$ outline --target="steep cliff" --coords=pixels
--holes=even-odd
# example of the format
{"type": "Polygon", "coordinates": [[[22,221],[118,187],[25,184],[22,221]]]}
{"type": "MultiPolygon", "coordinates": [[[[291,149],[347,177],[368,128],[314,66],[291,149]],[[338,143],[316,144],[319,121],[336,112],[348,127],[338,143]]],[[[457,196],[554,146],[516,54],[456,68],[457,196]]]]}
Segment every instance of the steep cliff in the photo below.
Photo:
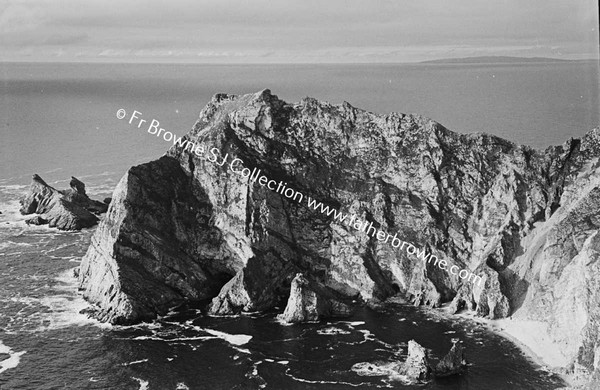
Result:
{"type": "Polygon", "coordinates": [[[192,130],[161,159],[129,169],[117,187],[106,219],[101,222],[81,266],[80,283],[88,300],[97,305],[99,318],[116,323],[130,323],[151,318],[184,301],[213,298],[208,311],[219,314],[270,309],[286,301],[292,280],[298,272],[333,294],[364,301],[382,299],[399,291],[414,303],[436,307],[447,301],[454,311],[466,309],[490,318],[501,318],[509,315],[548,320],[556,340],[564,344],[575,369],[588,373],[598,366],[598,300],[596,255],[598,202],[598,129],[579,139],[540,152],[487,134],[455,134],[434,121],[415,115],[378,115],[355,108],[349,104],[333,105],[308,98],[290,105],[265,90],[248,96],[217,94],[202,111],[192,130]],[[420,260],[305,204],[308,197],[369,222],[375,227],[423,247],[451,265],[471,270],[484,278],[481,284],[469,282],[428,262],[420,260]],[[300,202],[240,173],[245,167],[249,173],[255,171],[305,196],[300,202]]]}

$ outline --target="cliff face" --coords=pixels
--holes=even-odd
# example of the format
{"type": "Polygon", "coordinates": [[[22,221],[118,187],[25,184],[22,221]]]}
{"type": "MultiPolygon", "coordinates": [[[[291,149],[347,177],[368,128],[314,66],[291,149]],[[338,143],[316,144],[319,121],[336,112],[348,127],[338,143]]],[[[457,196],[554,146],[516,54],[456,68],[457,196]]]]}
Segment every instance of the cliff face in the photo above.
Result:
{"type": "Polygon", "coordinates": [[[307,98],[296,104],[287,104],[266,90],[249,96],[216,95],[200,114],[196,124],[183,140],[215,148],[227,161],[223,166],[183,147],[174,147],[159,160],[131,168],[117,186],[106,219],[102,221],[82,262],[80,280],[87,299],[98,306],[98,317],[114,323],[130,323],[153,317],[184,301],[211,298],[210,313],[221,314],[269,309],[287,300],[292,279],[299,273],[335,295],[365,300],[382,299],[398,291],[415,303],[436,306],[451,301],[453,310],[468,309],[493,319],[513,315],[536,319],[547,318],[557,340],[563,342],[569,355],[588,371],[597,366],[598,314],[596,247],[597,240],[599,131],[594,129],[587,136],[541,152],[486,134],[457,135],[435,122],[416,115],[376,115],[345,104],[337,106],[307,98]],[[351,213],[381,229],[427,249],[441,259],[484,276],[481,286],[464,280],[359,231],[324,214],[231,171],[229,163],[239,157],[236,168],[260,169],[261,174],[346,213],[351,213]]]}

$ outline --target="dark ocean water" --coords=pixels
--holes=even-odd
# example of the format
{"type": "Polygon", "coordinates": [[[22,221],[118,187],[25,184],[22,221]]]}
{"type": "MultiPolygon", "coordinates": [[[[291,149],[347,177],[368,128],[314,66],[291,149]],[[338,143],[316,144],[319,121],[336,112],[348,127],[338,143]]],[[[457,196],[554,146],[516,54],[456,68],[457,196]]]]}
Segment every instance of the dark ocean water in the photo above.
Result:
{"type": "Polygon", "coordinates": [[[0,64],[0,179],[13,178],[25,184],[34,171],[61,169],[47,175],[49,180],[61,180],[69,176],[123,171],[133,164],[145,161],[163,153],[167,147],[164,141],[147,135],[114,116],[119,107],[131,112],[135,109],[143,113],[143,117],[157,119],[166,130],[182,135],[191,128],[200,110],[215,93],[251,93],[267,88],[290,103],[309,96],[337,104],[345,100],[357,107],[380,113],[398,112],[423,114],[458,132],[488,132],[518,143],[539,147],[561,144],[570,137],[582,135],[599,124],[599,75],[597,62],[509,65],[262,65],[240,66],[196,65],[100,64],[0,64]]]}
{"type": "Polygon", "coordinates": [[[568,64],[477,66],[436,65],[256,66],[1,64],[0,99],[0,334],[0,389],[331,389],[364,388],[487,389],[554,389],[561,381],[527,359],[514,345],[480,326],[463,320],[444,320],[412,307],[399,306],[382,314],[365,308],[346,320],[284,327],[275,320],[275,313],[253,316],[210,318],[197,309],[174,313],[152,324],[129,327],[108,327],[78,314],[87,305],[78,294],[73,272],[87,248],[93,229],[71,234],[25,224],[18,212],[17,198],[25,192],[32,173],[38,173],[56,188],[66,188],[71,174],[88,184],[88,193],[99,200],[109,195],[127,167],[159,157],[169,145],[114,118],[117,109],[136,110],[161,122],[161,126],[181,136],[191,127],[199,111],[215,92],[251,93],[267,87],[286,100],[295,101],[306,95],[338,103],[344,100],[375,112],[419,112],[457,131],[487,131],[521,143],[542,147],[581,135],[598,124],[598,74],[595,64],[568,64]],[[365,375],[360,363],[388,362],[405,358],[407,341],[414,338],[439,358],[448,351],[453,337],[463,340],[471,364],[466,375],[421,385],[408,384],[398,377],[365,375]]]}
{"type": "MultiPolygon", "coordinates": [[[[92,230],[75,233],[66,233],[43,227],[27,227],[17,213],[14,198],[25,189],[20,186],[4,187],[0,192],[4,215],[0,215],[0,348],[6,353],[0,366],[0,389],[335,389],[405,388],[444,389],[552,389],[558,387],[560,380],[527,359],[514,345],[483,327],[465,320],[444,320],[419,309],[398,305],[382,313],[365,308],[346,320],[289,326],[280,324],[273,313],[235,317],[207,317],[196,307],[173,313],[151,324],[128,327],[111,327],[95,322],[78,313],[86,304],[78,295],[73,271],[87,247],[92,230]],[[439,358],[449,350],[453,337],[463,340],[471,364],[466,375],[435,381],[425,385],[408,384],[399,377],[361,375],[360,363],[384,363],[406,358],[407,340],[415,339],[439,358]]],[[[103,186],[90,188],[101,195],[103,186]]]]}

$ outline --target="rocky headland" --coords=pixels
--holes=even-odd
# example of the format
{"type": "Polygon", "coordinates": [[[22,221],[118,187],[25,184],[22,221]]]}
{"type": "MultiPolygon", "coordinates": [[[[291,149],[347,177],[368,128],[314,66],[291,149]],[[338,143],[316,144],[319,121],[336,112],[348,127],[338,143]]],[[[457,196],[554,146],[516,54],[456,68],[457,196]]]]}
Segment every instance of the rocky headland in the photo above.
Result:
{"type": "Polygon", "coordinates": [[[541,151],[486,134],[457,134],[422,116],[401,114],[377,115],[347,104],[333,105],[308,98],[290,105],[266,90],[250,95],[214,95],[184,140],[218,149],[221,156],[241,161],[236,168],[254,169],[336,209],[352,213],[380,228],[421,246],[452,265],[471,270],[483,278],[481,285],[471,283],[339,222],[244,177],[185,148],[175,146],[162,158],[130,168],[116,187],[108,213],[97,228],[80,268],[79,281],[85,297],[96,307],[96,318],[116,324],[129,324],[152,319],[185,302],[211,300],[208,312],[223,315],[285,307],[281,319],[292,322],[307,321],[350,312],[352,304],[381,301],[397,293],[416,305],[447,306],[453,312],[465,311],[490,319],[508,318],[543,321],[551,338],[565,357],[564,371],[584,381],[598,381],[600,361],[599,227],[600,223],[600,130],[594,129],[581,138],[541,151]]]}
{"type": "Polygon", "coordinates": [[[24,222],[28,224],[41,225],[47,224],[51,227],[55,227],[61,230],[77,230],[94,226],[99,220],[98,216],[107,211],[109,204],[90,199],[86,193],[85,184],[73,176],[70,182],[70,188],[65,190],[58,190],[49,185],[38,175],[34,174],[28,191],[20,200],[21,207],[20,212],[24,215],[37,214],[24,222]]]}

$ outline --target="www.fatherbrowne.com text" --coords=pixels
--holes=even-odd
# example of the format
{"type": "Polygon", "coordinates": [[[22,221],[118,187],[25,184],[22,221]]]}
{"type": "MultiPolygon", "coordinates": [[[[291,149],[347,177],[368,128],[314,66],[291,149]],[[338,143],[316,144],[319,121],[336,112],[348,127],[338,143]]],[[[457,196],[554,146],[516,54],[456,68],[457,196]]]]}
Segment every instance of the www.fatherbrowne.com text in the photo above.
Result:
{"type": "MultiPolygon", "coordinates": [[[[304,194],[294,189],[284,182],[273,180],[262,174],[261,170],[257,168],[250,169],[242,159],[228,155],[223,156],[218,148],[210,148],[202,143],[197,143],[188,139],[184,139],[160,127],[160,122],[155,119],[148,121],[142,118],[142,112],[134,110],[128,120],[129,124],[145,130],[150,134],[160,137],[185,151],[196,154],[200,159],[208,161],[246,179],[251,183],[256,183],[301,204],[306,204],[309,209],[316,210],[329,217],[340,224],[344,224],[377,239],[379,241],[390,243],[392,247],[401,250],[406,250],[407,254],[427,263],[435,265],[462,279],[481,285],[482,277],[466,269],[461,269],[457,266],[449,263],[444,259],[440,259],[436,256],[427,252],[425,248],[420,248],[409,242],[404,241],[398,237],[398,233],[392,235],[373,226],[373,222],[361,219],[354,214],[344,213],[304,194]]],[[[126,119],[127,114],[124,109],[118,109],[117,114],[117,119],[126,119]]]]}

